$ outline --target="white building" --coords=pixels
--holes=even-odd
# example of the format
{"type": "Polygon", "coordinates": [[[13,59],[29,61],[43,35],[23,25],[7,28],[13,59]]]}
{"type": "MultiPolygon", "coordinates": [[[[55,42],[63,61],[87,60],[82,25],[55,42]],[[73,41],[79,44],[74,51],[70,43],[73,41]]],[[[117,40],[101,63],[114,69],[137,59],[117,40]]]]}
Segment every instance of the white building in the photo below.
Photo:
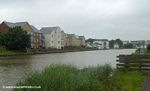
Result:
{"type": "Polygon", "coordinates": [[[60,49],[62,48],[62,42],[61,44],[62,40],[61,31],[60,27],[43,27],[41,30],[41,31],[43,34],[45,38],[45,48],[49,48],[60,49]]]}
{"type": "Polygon", "coordinates": [[[97,39],[93,41],[93,45],[99,49],[109,49],[109,41],[106,39],[97,39]]]}
{"type": "Polygon", "coordinates": [[[119,49],[119,44],[117,43],[116,42],[113,46],[114,49],[119,49]]]}
{"type": "Polygon", "coordinates": [[[123,41],[123,45],[129,44],[131,42],[129,41],[123,41]]]}

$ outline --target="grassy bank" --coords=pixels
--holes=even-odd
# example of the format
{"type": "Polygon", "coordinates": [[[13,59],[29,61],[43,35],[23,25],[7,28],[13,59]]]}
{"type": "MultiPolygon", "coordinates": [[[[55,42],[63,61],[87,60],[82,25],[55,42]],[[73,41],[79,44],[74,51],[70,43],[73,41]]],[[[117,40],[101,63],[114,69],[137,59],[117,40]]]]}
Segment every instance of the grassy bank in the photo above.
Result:
{"type": "Polygon", "coordinates": [[[23,50],[8,50],[4,48],[0,48],[0,55],[11,55],[20,54],[27,53],[23,50]]]}
{"type": "Polygon", "coordinates": [[[0,48],[0,55],[12,54],[16,54],[17,52],[4,49],[5,48],[0,48]]]}
{"type": "Polygon", "coordinates": [[[17,83],[16,85],[19,86],[41,86],[41,88],[39,89],[26,89],[28,88],[20,89],[15,89],[12,91],[140,91],[140,86],[142,81],[145,76],[142,72],[136,72],[134,71],[128,72],[114,71],[109,65],[93,67],[90,67],[82,69],[78,69],[72,66],[68,65],[51,65],[48,67],[40,72],[36,72],[29,74],[24,78],[17,83]]]}

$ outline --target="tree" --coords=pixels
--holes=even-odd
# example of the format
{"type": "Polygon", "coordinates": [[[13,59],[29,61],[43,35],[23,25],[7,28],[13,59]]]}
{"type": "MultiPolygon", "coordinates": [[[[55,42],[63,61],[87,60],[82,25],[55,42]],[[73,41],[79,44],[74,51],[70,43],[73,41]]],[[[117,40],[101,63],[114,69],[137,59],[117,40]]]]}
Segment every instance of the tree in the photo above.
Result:
{"type": "Polygon", "coordinates": [[[21,29],[23,28],[19,27],[15,27],[8,30],[10,31],[7,32],[2,34],[3,40],[4,41],[1,41],[3,46],[7,47],[6,48],[6,49],[13,50],[24,50],[25,48],[29,48],[30,46],[30,35],[26,33],[28,32],[25,31],[21,29]]]}
{"type": "Polygon", "coordinates": [[[112,40],[110,41],[109,42],[109,47],[112,48],[113,48],[115,41],[116,40],[112,40]]]}
{"type": "Polygon", "coordinates": [[[5,33],[1,33],[0,31],[0,46],[4,46],[4,41],[5,33]]]}
{"type": "Polygon", "coordinates": [[[148,44],[147,49],[149,52],[150,50],[150,44],[148,44]]]}
{"type": "Polygon", "coordinates": [[[94,39],[90,38],[85,41],[88,42],[93,43],[94,39]]]}
{"type": "Polygon", "coordinates": [[[127,43],[126,45],[125,43],[123,47],[126,48],[133,48],[134,47],[132,43],[127,43]]]}
{"type": "Polygon", "coordinates": [[[120,39],[116,39],[115,41],[118,45],[119,44],[120,49],[122,46],[123,48],[123,43],[120,39]]]}

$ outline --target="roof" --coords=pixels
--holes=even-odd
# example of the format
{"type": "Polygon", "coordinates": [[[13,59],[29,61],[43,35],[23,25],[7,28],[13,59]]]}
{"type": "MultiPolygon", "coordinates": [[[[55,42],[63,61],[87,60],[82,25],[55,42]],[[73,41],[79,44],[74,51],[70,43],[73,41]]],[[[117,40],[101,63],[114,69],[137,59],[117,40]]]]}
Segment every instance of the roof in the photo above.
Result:
{"type": "Polygon", "coordinates": [[[75,34],[67,34],[67,37],[75,37],[75,34]]]}
{"type": "Polygon", "coordinates": [[[40,31],[35,27],[32,25],[31,26],[33,32],[41,33],[41,31],[40,31]]]}
{"type": "Polygon", "coordinates": [[[79,38],[86,38],[83,36],[79,36],[79,38]]]}
{"type": "Polygon", "coordinates": [[[7,26],[13,28],[11,27],[15,27],[24,26],[26,24],[28,24],[28,22],[21,22],[13,23],[4,21],[4,22],[7,26]]]}
{"type": "Polygon", "coordinates": [[[108,39],[94,39],[94,41],[108,41],[108,39]]]}
{"type": "Polygon", "coordinates": [[[43,33],[52,33],[50,32],[55,31],[61,27],[43,27],[43,29],[42,27],[40,31],[43,33]]]}

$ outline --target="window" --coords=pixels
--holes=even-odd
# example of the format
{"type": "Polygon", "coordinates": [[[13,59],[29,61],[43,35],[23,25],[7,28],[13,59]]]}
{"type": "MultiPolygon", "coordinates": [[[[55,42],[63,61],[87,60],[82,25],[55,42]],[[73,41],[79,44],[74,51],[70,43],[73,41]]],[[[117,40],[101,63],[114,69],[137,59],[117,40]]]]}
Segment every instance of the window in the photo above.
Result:
{"type": "Polygon", "coordinates": [[[53,41],[50,42],[53,43],[53,41]]]}
{"type": "Polygon", "coordinates": [[[58,41],[58,44],[60,44],[60,41],[58,41]]]}

